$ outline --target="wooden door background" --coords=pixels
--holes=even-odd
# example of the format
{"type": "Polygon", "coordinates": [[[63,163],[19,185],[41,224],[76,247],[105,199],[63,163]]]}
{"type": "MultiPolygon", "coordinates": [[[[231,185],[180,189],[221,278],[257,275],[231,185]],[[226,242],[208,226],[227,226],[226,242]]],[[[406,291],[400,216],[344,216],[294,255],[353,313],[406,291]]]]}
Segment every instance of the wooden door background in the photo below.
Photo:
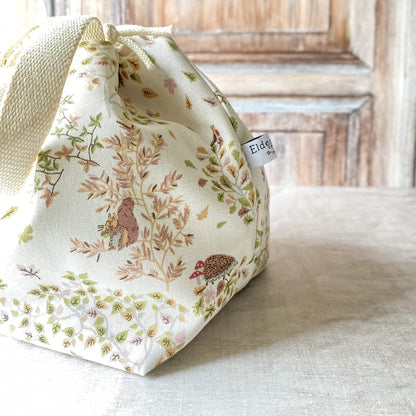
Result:
{"type": "MultiPolygon", "coordinates": [[[[154,26],[173,24],[176,30],[175,40],[227,96],[253,133],[269,132],[278,153],[278,159],[266,165],[270,185],[415,186],[416,100],[416,33],[416,3],[412,0],[120,0],[17,0],[14,5],[14,14],[20,25],[31,25],[34,19],[42,15],[93,14],[112,24],[127,23],[154,26]]],[[[8,16],[3,13],[3,25],[8,16]]]]}

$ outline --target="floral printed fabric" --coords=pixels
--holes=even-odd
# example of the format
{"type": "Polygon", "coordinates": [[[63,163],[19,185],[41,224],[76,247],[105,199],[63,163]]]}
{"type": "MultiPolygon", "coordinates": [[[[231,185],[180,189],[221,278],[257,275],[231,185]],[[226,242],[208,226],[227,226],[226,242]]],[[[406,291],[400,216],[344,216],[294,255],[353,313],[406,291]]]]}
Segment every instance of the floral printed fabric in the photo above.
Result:
{"type": "Polygon", "coordinates": [[[42,148],[25,191],[14,201],[2,202],[0,216],[1,247],[0,262],[0,333],[110,366],[143,375],[184,347],[231,298],[265,267],[268,258],[269,226],[269,192],[264,168],[249,169],[240,145],[252,137],[220,91],[206,81],[170,38],[133,37],[157,65],[153,72],[145,69],[138,58],[125,47],[117,48],[105,41],[82,42],[77,51],[62,95],[61,104],[51,131],[42,148]]]}

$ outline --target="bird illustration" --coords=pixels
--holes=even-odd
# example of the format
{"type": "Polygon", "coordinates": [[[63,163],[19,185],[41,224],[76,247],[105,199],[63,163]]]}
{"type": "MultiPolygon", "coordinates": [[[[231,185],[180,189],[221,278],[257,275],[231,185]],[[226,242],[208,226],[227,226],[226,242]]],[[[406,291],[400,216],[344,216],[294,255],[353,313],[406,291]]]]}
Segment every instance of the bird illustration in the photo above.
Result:
{"type": "Polygon", "coordinates": [[[237,264],[236,260],[233,256],[221,254],[214,254],[207,257],[205,261],[199,260],[195,266],[195,270],[190,277],[190,279],[198,278],[203,275],[207,285],[214,282],[219,279],[223,279],[230,274],[233,269],[237,264]]]}

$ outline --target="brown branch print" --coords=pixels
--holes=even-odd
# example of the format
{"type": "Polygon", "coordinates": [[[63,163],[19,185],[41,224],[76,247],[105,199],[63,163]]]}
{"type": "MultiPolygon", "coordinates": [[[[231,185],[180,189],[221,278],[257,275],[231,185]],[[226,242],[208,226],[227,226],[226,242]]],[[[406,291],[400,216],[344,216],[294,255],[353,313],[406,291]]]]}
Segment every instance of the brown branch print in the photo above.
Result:
{"type": "Polygon", "coordinates": [[[177,187],[182,175],[175,170],[168,172],[160,183],[151,183],[151,169],[160,163],[162,150],[167,146],[161,134],[152,134],[150,141],[144,139],[142,131],[124,117],[118,121],[123,133],[102,140],[106,149],[112,150],[115,164],[110,175],[104,171],[100,176],[90,174],[88,178],[81,184],[80,193],[85,193],[88,199],[101,199],[104,203],[97,208],[97,212],[106,211],[108,216],[105,224],[99,226],[100,235],[109,241],[106,245],[104,239],[94,243],[83,242],[75,238],[71,239],[73,246],[72,251],[92,257],[97,255],[97,261],[103,251],[118,250],[129,248],[129,258],[126,264],[119,267],[117,273],[121,280],[132,280],[145,275],[164,282],[168,291],[170,283],[180,277],[186,268],[186,263],[175,253],[179,247],[192,245],[194,235],[186,231],[186,226],[190,217],[190,210],[181,196],[175,196],[171,194],[177,187]],[[121,208],[128,207],[128,214],[121,208]]]}
{"type": "Polygon", "coordinates": [[[63,106],[67,104],[73,104],[72,96],[66,96],[61,103],[60,118],[58,118],[55,128],[51,135],[55,135],[59,139],[66,140],[59,151],[52,153],[52,149],[45,149],[39,152],[37,162],[35,182],[35,191],[44,191],[40,198],[45,200],[46,206],[49,207],[53,200],[59,193],[55,190],[64,172],[62,165],[64,161],[69,162],[74,159],[82,166],[85,173],[88,173],[90,167],[100,166],[92,158],[94,152],[98,149],[104,148],[96,134],[96,129],[101,128],[102,112],[95,116],[89,116],[90,120],[88,125],[79,126],[79,117],[69,116],[63,106]],[[41,174],[44,178],[41,182],[41,174]]]}

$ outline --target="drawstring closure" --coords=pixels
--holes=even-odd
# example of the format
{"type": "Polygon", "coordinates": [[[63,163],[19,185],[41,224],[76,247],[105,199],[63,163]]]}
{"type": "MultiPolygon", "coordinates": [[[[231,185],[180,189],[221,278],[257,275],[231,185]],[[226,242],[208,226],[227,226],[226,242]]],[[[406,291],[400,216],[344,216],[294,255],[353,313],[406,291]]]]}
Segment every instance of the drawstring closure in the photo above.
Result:
{"type": "Polygon", "coordinates": [[[137,45],[130,37],[133,36],[169,36],[173,33],[172,25],[164,27],[145,27],[133,25],[123,25],[116,27],[111,24],[104,24],[103,28],[106,40],[115,43],[123,44],[132,50],[141,60],[147,69],[151,70],[155,68],[154,64],[145,50],[137,45]]]}

